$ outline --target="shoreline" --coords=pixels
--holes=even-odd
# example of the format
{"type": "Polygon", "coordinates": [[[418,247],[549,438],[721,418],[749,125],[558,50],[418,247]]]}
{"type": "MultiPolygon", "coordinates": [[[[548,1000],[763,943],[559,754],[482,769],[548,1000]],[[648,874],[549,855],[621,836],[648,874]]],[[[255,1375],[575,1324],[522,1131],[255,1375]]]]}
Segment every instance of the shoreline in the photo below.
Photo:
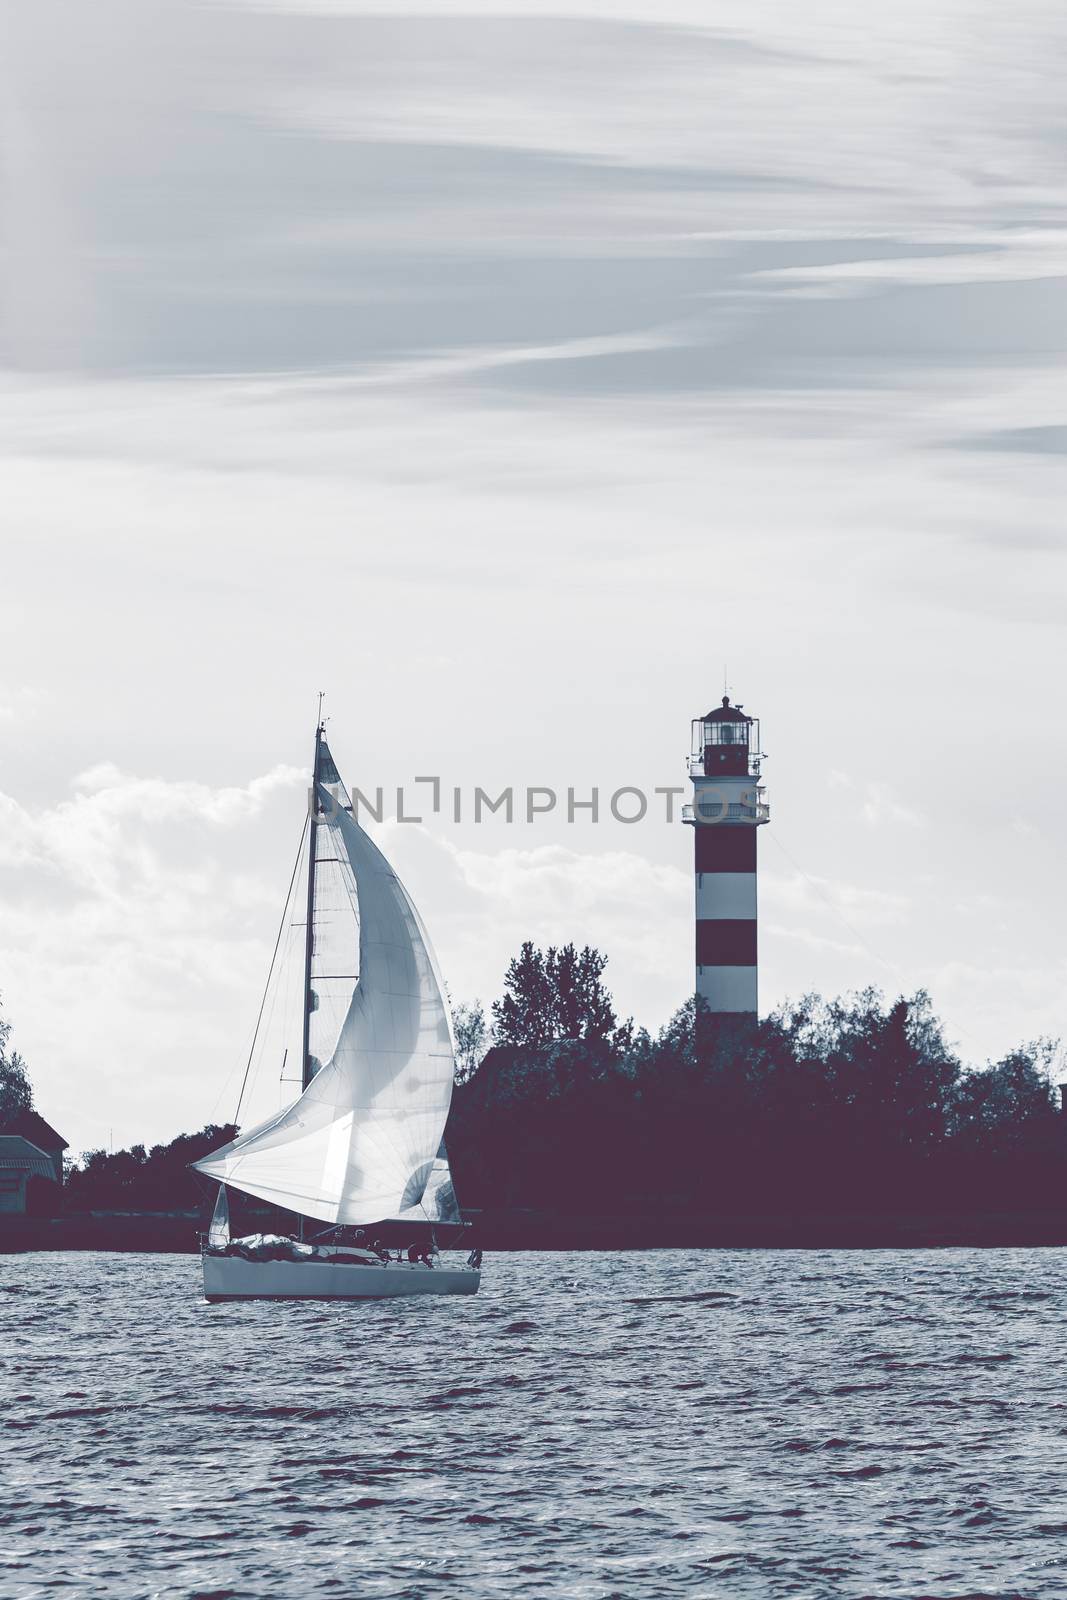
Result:
{"type": "MultiPolygon", "coordinates": [[[[470,1230],[457,1249],[475,1243],[485,1250],[596,1251],[639,1249],[845,1249],[1067,1247],[1066,1211],[986,1214],[752,1216],[691,1218],[667,1215],[569,1216],[527,1211],[467,1212],[470,1230]]],[[[191,1214],[95,1214],[50,1218],[0,1217],[0,1253],[95,1251],[122,1253],[199,1253],[199,1233],[206,1229],[207,1218],[191,1214]]]]}

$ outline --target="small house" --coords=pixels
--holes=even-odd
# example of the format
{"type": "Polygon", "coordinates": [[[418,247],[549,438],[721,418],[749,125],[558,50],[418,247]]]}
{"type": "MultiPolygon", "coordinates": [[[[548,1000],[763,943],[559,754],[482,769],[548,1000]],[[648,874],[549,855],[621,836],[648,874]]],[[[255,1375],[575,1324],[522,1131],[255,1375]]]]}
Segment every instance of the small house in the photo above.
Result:
{"type": "Polygon", "coordinates": [[[8,1119],[0,1131],[0,1214],[21,1214],[38,1210],[51,1211],[59,1194],[42,1193],[42,1185],[46,1191],[63,1185],[63,1155],[68,1143],[35,1111],[23,1111],[8,1119]]]}

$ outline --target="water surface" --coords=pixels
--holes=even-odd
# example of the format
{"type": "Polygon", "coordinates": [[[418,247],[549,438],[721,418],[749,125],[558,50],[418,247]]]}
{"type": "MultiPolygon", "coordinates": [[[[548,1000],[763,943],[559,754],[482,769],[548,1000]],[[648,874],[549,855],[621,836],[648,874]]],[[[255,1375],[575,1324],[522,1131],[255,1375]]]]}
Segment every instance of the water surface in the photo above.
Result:
{"type": "Polygon", "coordinates": [[[205,1304],[194,1257],[42,1254],[0,1257],[0,1593],[18,1600],[47,1595],[295,1597],[309,1595],[420,1597],[743,1597],[1062,1596],[1067,1590],[1067,1399],[1062,1362],[1067,1260],[1062,1250],[744,1251],[489,1255],[478,1298],[357,1304],[205,1304]]]}

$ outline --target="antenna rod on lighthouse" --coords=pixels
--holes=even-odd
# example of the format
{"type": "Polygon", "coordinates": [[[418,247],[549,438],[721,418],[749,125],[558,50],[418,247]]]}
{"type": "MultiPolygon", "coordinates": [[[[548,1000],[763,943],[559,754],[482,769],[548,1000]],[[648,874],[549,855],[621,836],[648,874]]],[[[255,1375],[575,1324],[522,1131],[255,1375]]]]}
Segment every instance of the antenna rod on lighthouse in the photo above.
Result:
{"type": "Polygon", "coordinates": [[[314,928],[317,816],[319,809],[318,790],[323,729],[321,718],[322,694],[319,698],[319,719],[316,729],[312,778],[309,805],[307,905],[306,911],[302,1062],[301,1083],[305,1090],[312,1079],[310,1047],[310,1020],[312,1008],[312,966],[314,951],[314,928]]]}

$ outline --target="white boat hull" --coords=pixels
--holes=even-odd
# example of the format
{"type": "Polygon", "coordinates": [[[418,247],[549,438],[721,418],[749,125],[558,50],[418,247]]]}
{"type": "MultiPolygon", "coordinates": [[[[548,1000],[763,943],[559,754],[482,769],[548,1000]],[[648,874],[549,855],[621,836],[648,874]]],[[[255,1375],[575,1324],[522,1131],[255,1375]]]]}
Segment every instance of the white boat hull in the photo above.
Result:
{"type": "Polygon", "coordinates": [[[250,1261],[237,1256],[203,1256],[204,1294],[210,1302],[235,1299],[374,1299],[427,1294],[446,1295],[475,1294],[480,1286],[480,1270],[465,1267],[428,1267],[421,1263],[395,1262],[386,1266],[331,1263],[327,1261],[250,1261]]]}

